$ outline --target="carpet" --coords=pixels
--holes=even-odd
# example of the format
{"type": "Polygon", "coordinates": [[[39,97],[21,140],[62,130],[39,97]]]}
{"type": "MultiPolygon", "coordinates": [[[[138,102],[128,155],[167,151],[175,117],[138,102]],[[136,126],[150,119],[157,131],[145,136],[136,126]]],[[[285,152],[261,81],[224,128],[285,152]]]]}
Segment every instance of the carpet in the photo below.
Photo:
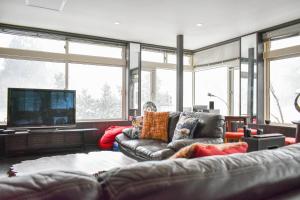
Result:
{"type": "Polygon", "coordinates": [[[11,176],[18,176],[35,173],[47,171],[55,171],[59,170],[68,171],[81,171],[90,174],[97,174],[98,172],[105,171],[118,167],[126,166],[138,162],[126,156],[120,152],[106,151],[98,151],[100,152],[81,153],[62,155],[46,157],[39,158],[34,160],[27,160],[11,166],[9,174],[11,176]]]}

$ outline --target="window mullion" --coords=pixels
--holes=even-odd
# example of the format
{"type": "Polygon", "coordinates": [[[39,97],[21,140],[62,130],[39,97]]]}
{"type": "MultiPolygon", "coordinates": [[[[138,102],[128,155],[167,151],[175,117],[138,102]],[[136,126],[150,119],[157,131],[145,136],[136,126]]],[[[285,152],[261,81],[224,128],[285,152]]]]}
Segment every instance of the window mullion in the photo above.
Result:
{"type": "MultiPolygon", "coordinates": [[[[67,62],[69,61],[65,62],[65,89],[68,89],[69,87],[69,62],[67,62]]],[[[69,54],[69,42],[70,41],[66,40],[65,45],[65,53],[68,54],[69,54]]]]}

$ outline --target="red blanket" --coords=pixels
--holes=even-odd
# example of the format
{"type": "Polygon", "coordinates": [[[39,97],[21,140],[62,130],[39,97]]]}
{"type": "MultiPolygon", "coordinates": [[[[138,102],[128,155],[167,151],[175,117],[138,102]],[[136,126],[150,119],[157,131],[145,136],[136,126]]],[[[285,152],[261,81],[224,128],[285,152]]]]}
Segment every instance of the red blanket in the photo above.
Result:
{"type": "Polygon", "coordinates": [[[111,126],[106,129],[104,134],[98,141],[98,145],[100,149],[107,150],[111,150],[113,146],[113,144],[117,135],[122,133],[123,129],[130,128],[133,126],[111,126]]]}

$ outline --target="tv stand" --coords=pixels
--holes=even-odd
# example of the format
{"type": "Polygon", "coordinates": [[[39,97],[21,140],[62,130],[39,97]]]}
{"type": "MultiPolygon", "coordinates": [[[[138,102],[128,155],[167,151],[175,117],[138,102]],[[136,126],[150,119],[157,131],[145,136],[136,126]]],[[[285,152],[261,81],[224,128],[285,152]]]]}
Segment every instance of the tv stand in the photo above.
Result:
{"type": "Polygon", "coordinates": [[[19,130],[15,130],[15,133],[4,134],[0,134],[0,156],[6,156],[29,153],[52,152],[61,151],[73,149],[80,149],[85,150],[87,146],[96,146],[96,140],[89,140],[86,138],[90,138],[91,134],[95,139],[97,128],[53,128],[49,129],[41,129],[19,130]]]}

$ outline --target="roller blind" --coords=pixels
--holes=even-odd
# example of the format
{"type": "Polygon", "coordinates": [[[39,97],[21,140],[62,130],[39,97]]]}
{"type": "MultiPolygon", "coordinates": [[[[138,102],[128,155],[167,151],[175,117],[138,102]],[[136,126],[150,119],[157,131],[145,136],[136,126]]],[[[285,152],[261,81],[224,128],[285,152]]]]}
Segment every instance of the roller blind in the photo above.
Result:
{"type": "Polygon", "coordinates": [[[219,63],[225,62],[238,59],[240,56],[240,40],[222,45],[208,49],[202,51],[196,52],[193,56],[193,63],[194,67],[197,67],[207,65],[213,65],[219,63]]]}
{"type": "Polygon", "coordinates": [[[283,28],[268,32],[267,31],[264,35],[263,33],[263,38],[264,40],[277,39],[284,37],[294,36],[295,35],[299,35],[300,33],[300,24],[297,24],[283,28]]]}

